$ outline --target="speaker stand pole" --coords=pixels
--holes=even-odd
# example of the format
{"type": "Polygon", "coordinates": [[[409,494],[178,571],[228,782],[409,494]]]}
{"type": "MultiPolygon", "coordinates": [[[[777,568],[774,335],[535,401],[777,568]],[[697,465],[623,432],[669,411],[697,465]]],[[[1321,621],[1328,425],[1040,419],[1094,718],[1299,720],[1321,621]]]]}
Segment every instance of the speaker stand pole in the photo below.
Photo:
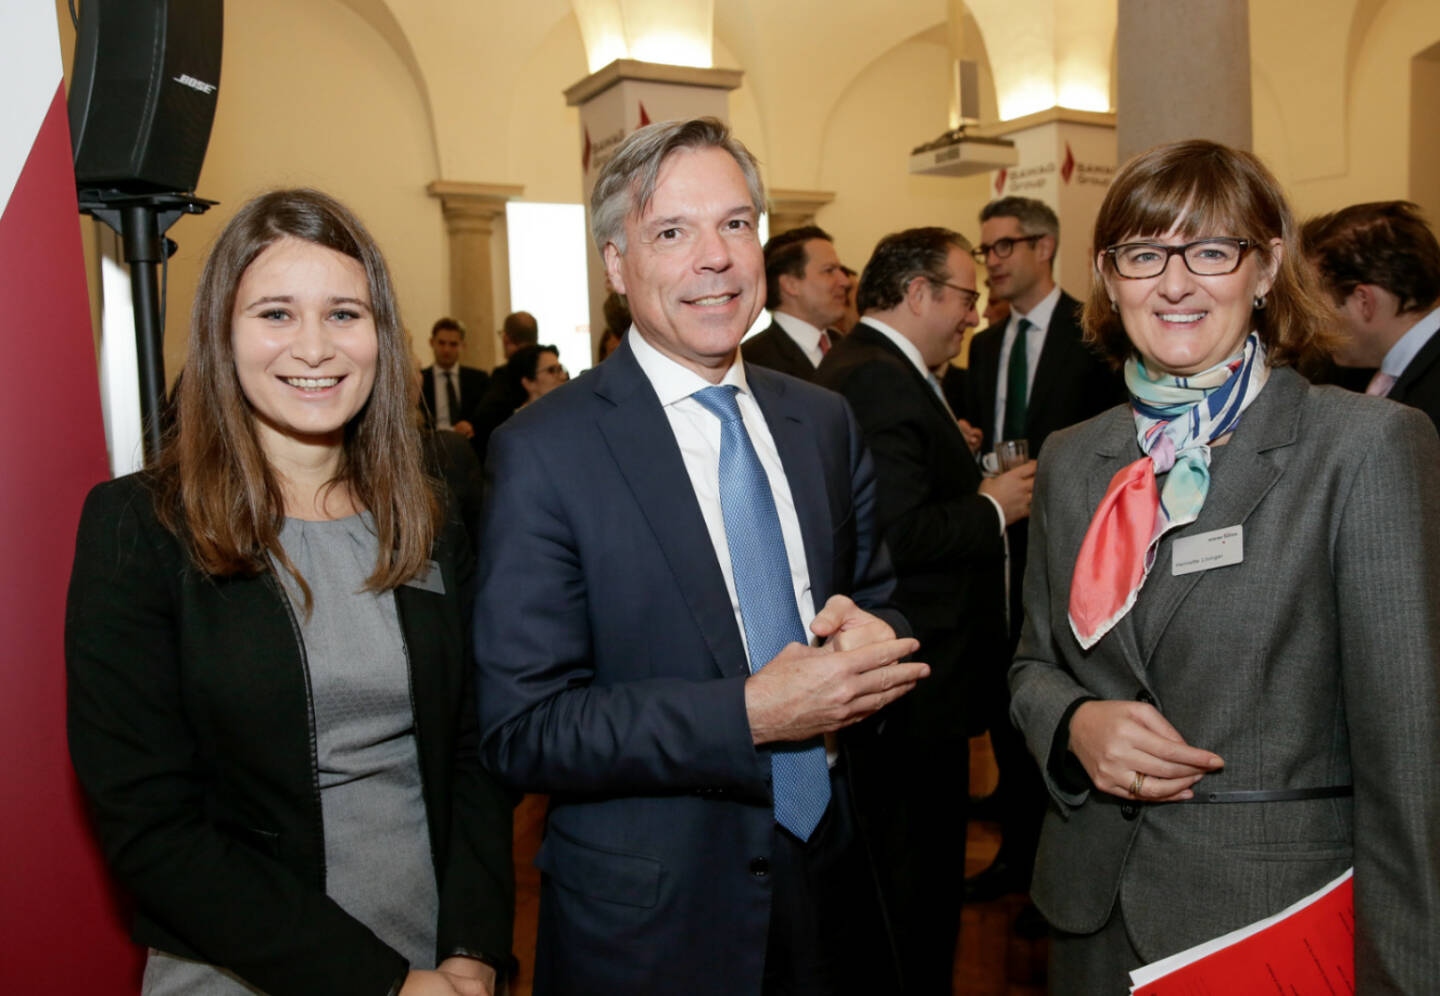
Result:
{"type": "Polygon", "coordinates": [[[144,428],[146,463],[153,462],[160,450],[163,433],[161,414],[164,404],[165,380],[163,346],[162,301],[156,268],[174,252],[175,245],[163,235],[184,214],[201,214],[215,203],[183,193],[125,194],[112,191],[81,190],[78,207],[121,235],[124,257],[130,271],[139,378],[142,424],[144,428]]]}

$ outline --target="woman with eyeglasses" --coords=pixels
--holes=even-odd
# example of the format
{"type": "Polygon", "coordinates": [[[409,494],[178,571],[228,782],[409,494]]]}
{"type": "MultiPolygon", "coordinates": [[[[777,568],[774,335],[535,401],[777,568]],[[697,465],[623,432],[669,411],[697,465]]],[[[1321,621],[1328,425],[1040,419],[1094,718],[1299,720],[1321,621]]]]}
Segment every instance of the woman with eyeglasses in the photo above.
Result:
{"type": "Polygon", "coordinates": [[[110,868],[135,901],[134,938],[151,949],[141,989],[146,996],[396,996],[490,996],[512,962],[511,798],[479,764],[467,598],[474,557],[457,516],[448,515],[423,471],[409,388],[409,353],[387,268],[373,239],[345,207],[315,190],[269,192],[244,206],[218,237],[200,279],[174,426],[154,467],[94,488],[82,514],[67,607],[68,724],[71,755],[110,868]]]}
{"type": "Polygon", "coordinates": [[[1084,320],[1088,337],[1124,372],[1131,403],[1051,437],[1040,460],[1032,513],[1023,634],[1011,674],[1012,716],[1041,765],[1051,797],[1034,873],[1033,898],[1054,928],[1050,985],[1056,993],[1127,994],[1130,970],[1283,910],[1354,866],[1356,983],[1358,992],[1430,992],[1440,974],[1440,696],[1440,441],[1423,413],[1381,400],[1308,385],[1292,368],[1326,338],[1332,321],[1298,245],[1298,230],[1276,180],[1252,154],[1194,140],[1157,148],[1127,163],[1115,177],[1095,224],[1095,271],[1084,320]]]}

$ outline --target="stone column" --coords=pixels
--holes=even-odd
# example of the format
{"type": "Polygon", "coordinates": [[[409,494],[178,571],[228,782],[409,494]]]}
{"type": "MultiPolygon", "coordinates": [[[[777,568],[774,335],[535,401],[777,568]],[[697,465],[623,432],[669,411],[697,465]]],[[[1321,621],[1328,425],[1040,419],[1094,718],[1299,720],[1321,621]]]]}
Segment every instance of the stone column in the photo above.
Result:
{"type": "MultiPolygon", "coordinates": [[[[494,251],[497,228],[503,240],[505,203],[523,194],[523,186],[436,180],[427,185],[427,193],[440,200],[448,234],[450,269],[450,313],[469,329],[462,353],[462,363],[489,370],[498,363],[496,301],[494,260],[505,256],[494,251]]],[[[417,328],[411,330],[419,340],[429,333],[417,328]]]]}
{"type": "Polygon", "coordinates": [[[1247,150],[1252,147],[1251,87],[1248,0],[1206,0],[1200,3],[1181,3],[1174,0],[1120,0],[1116,44],[1117,54],[1118,158],[1120,163],[1158,144],[1193,138],[1204,138],[1247,150]]]}
{"type": "Polygon", "coordinates": [[[817,210],[834,200],[835,192],[825,191],[772,188],[768,192],[769,236],[773,237],[796,228],[814,224],[817,210]]]}
{"type": "MultiPolygon", "coordinates": [[[[1054,267],[1055,280],[1069,293],[1083,301],[1088,293],[1092,264],[1089,245],[1095,218],[1115,169],[1116,115],[1056,108],[979,129],[980,134],[1002,136],[1014,141],[1019,160],[1018,165],[992,173],[991,193],[995,198],[1014,195],[1041,200],[1054,209],[1060,221],[1060,243],[1054,267]]],[[[978,219],[967,220],[960,225],[961,231],[978,232],[978,219]]]]}

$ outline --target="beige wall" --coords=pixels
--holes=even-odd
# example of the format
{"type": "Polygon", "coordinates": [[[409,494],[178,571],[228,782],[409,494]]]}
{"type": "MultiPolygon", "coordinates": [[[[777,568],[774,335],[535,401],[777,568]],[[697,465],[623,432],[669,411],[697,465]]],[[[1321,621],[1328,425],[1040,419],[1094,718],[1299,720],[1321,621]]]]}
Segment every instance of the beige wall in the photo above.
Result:
{"type": "MultiPolygon", "coordinates": [[[[183,247],[171,265],[166,356],[172,377],[183,357],[183,330],[201,257],[217,229],[246,197],[275,184],[315,184],[348,201],[372,227],[395,270],[407,322],[423,341],[430,322],[448,306],[448,255],[439,204],[423,193],[431,180],[523,184],[525,200],[577,202],[580,195],[578,118],[560,93],[588,72],[575,16],[567,0],[537,0],[525,5],[478,0],[233,0],[227,5],[226,46],[217,121],[198,193],[223,202],[206,217],[182,219],[170,233],[183,247]]],[[[774,186],[835,192],[816,220],[834,233],[843,258],[858,266],[880,234],[909,225],[942,223],[974,236],[976,212],[989,196],[988,178],[910,177],[904,165],[909,149],[945,129],[950,77],[945,0],[900,0],[878,6],[849,0],[721,0],[715,6],[715,64],[745,70],[745,84],[731,95],[732,122],[774,186]]],[[[1277,170],[1303,216],[1362,199],[1402,197],[1436,187],[1434,177],[1411,172],[1439,159],[1412,155],[1412,59],[1440,41],[1440,4],[1433,0],[1250,0],[1256,150],[1277,170]]],[[[988,63],[1007,56],[967,18],[967,43],[982,67],[982,95],[991,115],[996,102],[988,63]]],[[[73,48],[65,0],[55,0],[67,65],[73,48]]],[[[503,278],[496,288],[497,313],[507,309],[503,278]]]]}

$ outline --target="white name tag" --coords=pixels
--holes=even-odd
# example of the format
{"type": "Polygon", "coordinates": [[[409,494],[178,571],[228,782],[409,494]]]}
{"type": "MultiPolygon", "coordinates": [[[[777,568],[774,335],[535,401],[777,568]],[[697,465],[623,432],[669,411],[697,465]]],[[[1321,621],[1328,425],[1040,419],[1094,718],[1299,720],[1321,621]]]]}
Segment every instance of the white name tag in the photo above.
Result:
{"type": "Polygon", "coordinates": [[[1243,526],[1238,524],[1201,534],[1178,538],[1173,543],[1172,575],[1177,576],[1241,563],[1243,559],[1243,526]]]}
{"type": "Polygon", "coordinates": [[[443,595],[445,590],[442,570],[438,562],[432,560],[428,562],[426,573],[405,583],[408,586],[417,588],[425,591],[443,595]]]}

